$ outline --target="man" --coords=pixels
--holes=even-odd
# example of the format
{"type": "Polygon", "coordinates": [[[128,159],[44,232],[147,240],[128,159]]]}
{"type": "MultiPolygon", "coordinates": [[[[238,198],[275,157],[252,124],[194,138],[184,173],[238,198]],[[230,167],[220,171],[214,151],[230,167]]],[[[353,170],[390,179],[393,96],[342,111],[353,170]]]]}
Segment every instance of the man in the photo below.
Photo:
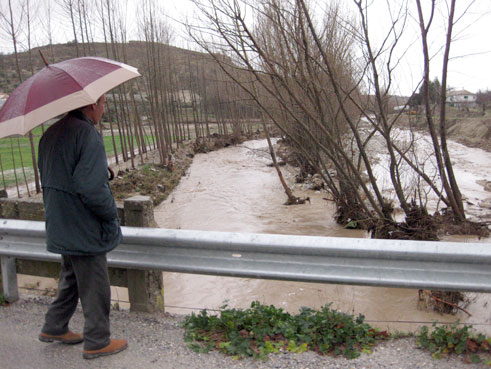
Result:
{"type": "Polygon", "coordinates": [[[74,110],[50,127],[40,139],[38,164],[40,172],[45,207],[47,246],[48,251],[62,254],[62,264],[57,297],[48,310],[39,338],[43,342],[59,341],[68,344],[75,344],[84,341],[83,358],[90,359],[123,351],[128,345],[125,339],[110,339],[109,315],[110,309],[110,287],[107,268],[106,253],[115,248],[120,242],[122,237],[115,202],[108,184],[108,166],[103,141],[95,127],[100,121],[104,112],[105,97],[103,94],[96,103],[74,110]],[[71,332],[67,326],[76,308],[80,297],[85,320],[83,335],[71,332]]]}

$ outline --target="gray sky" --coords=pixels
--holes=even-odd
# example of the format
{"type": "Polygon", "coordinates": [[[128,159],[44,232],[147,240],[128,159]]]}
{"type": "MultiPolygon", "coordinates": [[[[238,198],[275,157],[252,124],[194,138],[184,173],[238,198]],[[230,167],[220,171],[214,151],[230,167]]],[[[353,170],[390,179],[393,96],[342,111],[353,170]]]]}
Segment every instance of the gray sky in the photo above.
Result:
{"type": "MultiPolygon", "coordinates": [[[[448,86],[457,89],[464,88],[472,92],[491,89],[491,0],[457,0],[457,18],[466,10],[467,14],[456,24],[454,31],[454,42],[451,49],[451,62],[449,66],[448,86]]],[[[57,4],[58,0],[30,0],[32,8],[36,8],[32,33],[32,46],[48,44],[46,6],[51,3],[52,13],[52,24],[54,43],[63,43],[73,39],[73,34],[64,14],[57,4]]],[[[417,37],[415,19],[411,19],[403,36],[404,45],[413,45],[405,55],[399,71],[396,75],[399,86],[399,93],[408,95],[421,76],[422,67],[421,44],[417,37]]],[[[174,45],[185,48],[189,43],[184,31],[173,19],[184,21],[187,14],[192,20],[193,6],[189,0],[177,0],[175,1],[157,1],[157,3],[165,3],[165,14],[175,30],[174,45]]],[[[389,3],[394,10],[394,4],[401,0],[371,0],[369,17],[371,36],[376,43],[386,31],[389,17],[385,11],[389,3]]],[[[431,70],[431,78],[440,77],[441,65],[439,61],[442,55],[437,53],[444,41],[444,25],[441,21],[447,11],[443,0],[437,0],[440,9],[435,16],[435,24],[431,27],[438,37],[431,39],[431,51],[435,58],[431,70]]],[[[121,12],[127,14],[128,39],[138,39],[137,26],[137,15],[140,0],[112,0],[120,3],[121,12]]],[[[3,29],[0,29],[0,51],[4,53],[13,52],[12,43],[3,29]]],[[[19,37],[21,50],[26,50],[25,27],[19,37]]],[[[4,13],[8,8],[8,0],[0,0],[0,8],[4,13]]],[[[353,5],[352,0],[340,0],[347,10],[353,5]]],[[[312,3],[322,8],[327,0],[313,0],[312,3]]],[[[27,0],[11,0],[14,5],[19,3],[27,0]]],[[[96,40],[101,40],[101,35],[96,33],[96,40]]],[[[398,49],[401,53],[407,48],[405,46],[398,49]]],[[[14,18],[20,13],[16,11],[14,18]]],[[[93,10],[89,14],[96,14],[93,10]]]]}
{"type": "MultiPolygon", "coordinates": [[[[452,37],[453,41],[450,50],[450,58],[447,84],[449,88],[466,89],[474,93],[480,90],[491,89],[491,42],[490,38],[491,30],[491,0],[457,0],[452,37]]],[[[415,16],[409,17],[405,32],[403,34],[399,53],[409,48],[404,57],[397,75],[403,93],[407,94],[411,87],[416,85],[423,72],[422,55],[422,46],[419,27],[417,23],[417,12],[414,0],[409,0],[410,12],[415,16]]],[[[430,69],[431,80],[437,77],[441,82],[441,77],[443,54],[443,46],[445,42],[447,25],[445,21],[448,16],[448,10],[445,4],[446,0],[435,0],[438,7],[430,30],[428,43],[432,59],[430,69]]],[[[372,30],[371,36],[375,40],[379,40],[387,34],[389,22],[389,16],[386,5],[390,3],[393,13],[397,8],[395,4],[400,0],[372,0],[369,15],[369,26],[372,30]]],[[[425,20],[429,18],[428,10],[425,14],[425,20]]],[[[423,4],[429,4],[430,0],[424,0],[423,4]]]]}

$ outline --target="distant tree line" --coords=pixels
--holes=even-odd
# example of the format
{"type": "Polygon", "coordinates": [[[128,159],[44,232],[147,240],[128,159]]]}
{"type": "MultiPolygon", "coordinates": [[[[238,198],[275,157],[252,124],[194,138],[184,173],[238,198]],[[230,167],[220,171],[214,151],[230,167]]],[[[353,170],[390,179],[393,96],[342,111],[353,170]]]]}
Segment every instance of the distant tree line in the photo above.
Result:
{"type": "MultiPolygon", "coordinates": [[[[158,1],[144,0],[140,2],[137,14],[130,15],[138,30],[140,42],[129,42],[127,38],[128,32],[124,3],[118,0],[63,0],[36,2],[28,0],[8,0],[4,8],[0,8],[0,30],[13,46],[13,55],[0,55],[0,62],[4,66],[11,64],[16,81],[8,81],[7,67],[0,76],[4,85],[12,89],[44,66],[37,50],[44,52],[49,63],[80,56],[102,56],[137,66],[143,77],[124,84],[108,93],[107,123],[99,128],[110,132],[116,162],[131,161],[131,166],[135,168],[137,155],[140,161],[150,148],[158,150],[161,164],[166,164],[173,152],[183,141],[193,139],[206,139],[215,133],[224,134],[234,134],[251,133],[250,121],[258,118],[258,108],[231,79],[227,77],[212,58],[205,54],[171,46],[173,31],[158,1]],[[55,45],[54,34],[54,11],[61,12],[70,25],[74,41],[64,45],[55,45]],[[34,28],[37,35],[44,35],[44,47],[32,47],[34,28]]],[[[33,137],[29,134],[31,145],[31,160],[35,174],[36,192],[40,191],[33,137]]],[[[21,153],[21,163],[13,163],[21,167],[28,194],[30,194],[25,171],[26,163],[21,153]]],[[[17,150],[20,145],[18,140],[10,139],[11,150],[17,150]]],[[[17,168],[13,167],[18,193],[21,180],[17,178],[17,168]]]]}
{"type": "Polygon", "coordinates": [[[487,108],[491,106],[491,91],[487,90],[485,91],[481,91],[481,90],[476,93],[476,103],[480,105],[482,108],[483,114],[485,113],[487,108]]]}
{"type": "MultiPolygon", "coordinates": [[[[429,82],[428,87],[429,99],[431,104],[439,104],[441,99],[440,100],[441,85],[439,80],[436,77],[434,80],[429,82]]],[[[413,94],[408,101],[408,105],[411,107],[419,106],[424,104],[425,98],[424,86],[421,86],[418,92],[413,94]]]]}

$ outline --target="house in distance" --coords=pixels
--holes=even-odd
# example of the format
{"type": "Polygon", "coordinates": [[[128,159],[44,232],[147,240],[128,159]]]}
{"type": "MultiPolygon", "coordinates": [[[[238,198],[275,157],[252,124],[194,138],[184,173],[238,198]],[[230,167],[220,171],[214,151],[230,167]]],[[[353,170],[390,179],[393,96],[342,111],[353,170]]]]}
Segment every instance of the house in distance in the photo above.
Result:
{"type": "Polygon", "coordinates": [[[460,90],[454,90],[448,91],[446,101],[450,106],[455,107],[470,107],[476,105],[476,100],[477,96],[474,94],[464,89],[460,90]]]}

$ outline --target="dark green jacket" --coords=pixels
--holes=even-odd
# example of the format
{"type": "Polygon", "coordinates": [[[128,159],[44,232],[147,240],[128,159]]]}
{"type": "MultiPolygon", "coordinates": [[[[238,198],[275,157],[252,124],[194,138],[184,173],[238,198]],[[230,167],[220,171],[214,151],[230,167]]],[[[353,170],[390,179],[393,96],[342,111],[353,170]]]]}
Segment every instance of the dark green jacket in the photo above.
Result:
{"type": "Polygon", "coordinates": [[[79,110],[68,114],[49,128],[42,137],[39,144],[38,167],[39,165],[45,207],[47,244],[48,251],[68,255],[95,255],[110,251],[120,243],[122,238],[117,213],[117,208],[108,184],[107,161],[103,141],[92,122],[79,110]]]}

